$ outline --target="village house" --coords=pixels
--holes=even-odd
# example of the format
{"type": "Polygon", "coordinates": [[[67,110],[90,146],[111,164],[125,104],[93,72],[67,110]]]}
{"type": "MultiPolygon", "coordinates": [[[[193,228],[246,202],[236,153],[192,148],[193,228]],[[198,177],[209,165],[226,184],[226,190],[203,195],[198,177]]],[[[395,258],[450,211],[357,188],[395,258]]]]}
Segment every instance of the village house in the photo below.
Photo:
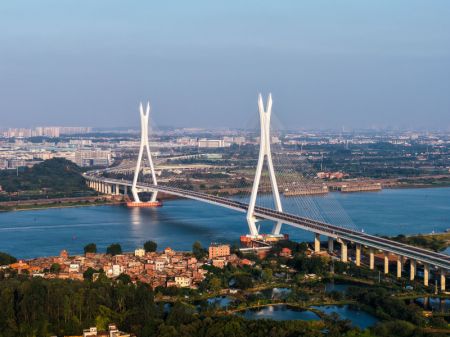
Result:
{"type": "MultiPolygon", "coordinates": [[[[92,280],[96,280],[103,271],[108,278],[115,278],[122,274],[127,274],[133,282],[141,282],[149,284],[153,288],[171,286],[196,288],[205,278],[207,271],[203,268],[204,262],[198,260],[190,253],[177,252],[168,247],[162,252],[146,252],[141,248],[136,249],[133,253],[126,253],[113,256],[106,254],[88,253],[84,255],[72,256],[64,249],[57,257],[46,257],[31,259],[27,261],[20,261],[9,266],[19,272],[27,271],[30,275],[37,277],[80,280],[84,279],[83,274],[90,268],[94,270],[92,280]],[[56,268],[51,267],[56,264],[56,268]]],[[[209,250],[212,257],[211,264],[219,268],[223,268],[229,263],[235,265],[252,263],[241,260],[234,254],[230,254],[230,245],[213,245],[209,250]]]]}

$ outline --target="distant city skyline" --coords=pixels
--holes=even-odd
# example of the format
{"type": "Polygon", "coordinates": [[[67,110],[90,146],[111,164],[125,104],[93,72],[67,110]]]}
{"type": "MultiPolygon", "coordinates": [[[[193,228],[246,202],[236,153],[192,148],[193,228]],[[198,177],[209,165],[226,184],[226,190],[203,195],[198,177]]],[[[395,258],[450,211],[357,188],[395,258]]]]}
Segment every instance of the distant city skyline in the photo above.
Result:
{"type": "Polygon", "coordinates": [[[366,2],[350,0],[344,2],[322,1],[207,1],[156,3],[137,1],[126,3],[117,0],[39,1],[24,0],[0,3],[0,41],[2,48],[0,59],[0,128],[35,127],[40,125],[87,126],[102,128],[138,126],[138,101],[151,100],[153,122],[158,126],[213,128],[223,127],[247,128],[257,122],[257,94],[272,92],[274,100],[273,112],[283,128],[300,129],[359,129],[384,128],[422,130],[450,130],[450,2],[442,0],[430,2],[410,0],[366,2]]]}

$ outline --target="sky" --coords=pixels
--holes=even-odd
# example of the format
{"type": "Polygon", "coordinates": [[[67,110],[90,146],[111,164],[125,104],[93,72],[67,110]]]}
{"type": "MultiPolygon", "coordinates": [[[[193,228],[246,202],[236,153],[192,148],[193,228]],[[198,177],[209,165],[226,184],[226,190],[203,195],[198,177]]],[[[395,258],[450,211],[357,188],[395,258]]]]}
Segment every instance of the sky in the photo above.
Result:
{"type": "Polygon", "coordinates": [[[0,127],[29,127],[43,125],[118,127],[138,125],[138,101],[150,99],[152,106],[152,117],[156,125],[180,127],[241,127],[257,116],[257,93],[271,93],[274,101],[273,112],[284,126],[291,128],[377,128],[450,129],[450,0],[379,0],[375,1],[345,0],[276,1],[256,0],[155,1],[147,0],[0,0],[0,127]]]}

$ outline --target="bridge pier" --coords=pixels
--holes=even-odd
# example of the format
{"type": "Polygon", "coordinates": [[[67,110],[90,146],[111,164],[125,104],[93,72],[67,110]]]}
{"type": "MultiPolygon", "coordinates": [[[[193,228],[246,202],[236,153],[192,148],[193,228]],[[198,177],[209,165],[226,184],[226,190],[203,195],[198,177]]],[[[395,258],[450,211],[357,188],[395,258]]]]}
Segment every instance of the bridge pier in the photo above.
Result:
{"type": "Polygon", "coordinates": [[[341,249],[341,261],[344,262],[348,262],[347,247],[347,243],[345,241],[341,240],[340,239],[341,249]]]}
{"type": "Polygon", "coordinates": [[[328,251],[331,255],[334,251],[334,239],[332,237],[328,237],[328,251]]]}
{"type": "Polygon", "coordinates": [[[389,272],[389,254],[388,252],[384,252],[384,274],[388,274],[389,272]]]}
{"type": "Polygon", "coordinates": [[[315,253],[319,253],[320,251],[320,234],[316,233],[314,235],[314,251],[315,253]]]}
{"type": "MultiPolygon", "coordinates": [[[[260,121],[260,143],[258,160],[248,207],[247,214],[247,220],[251,236],[258,236],[258,229],[256,228],[254,212],[255,213],[256,200],[263,168],[265,160],[267,160],[267,165],[271,186],[272,194],[274,199],[275,209],[279,212],[283,212],[277,183],[271,152],[271,146],[270,124],[272,109],[272,97],[270,92],[265,107],[260,93],[258,97],[258,106],[260,121]]],[[[282,223],[279,220],[276,225],[273,227],[272,234],[279,234],[280,232],[282,223]]],[[[316,246],[313,250],[317,251],[316,246]]],[[[319,252],[320,250],[320,241],[319,243],[319,252]]]]}
{"type": "MultiPolygon", "coordinates": [[[[141,201],[139,198],[137,184],[138,177],[141,170],[141,165],[145,148],[147,156],[147,159],[150,167],[153,185],[157,185],[156,175],[152,158],[149,144],[148,127],[148,123],[150,112],[150,104],[148,101],[145,111],[141,102],[139,107],[141,120],[141,134],[140,147],[136,164],[136,168],[134,172],[134,176],[131,188],[132,195],[135,203],[140,203],[141,201]]],[[[156,201],[157,193],[156,191],[151,194],[150,202],[153,203],[156,201]]]]}
{"type": "Polygon", "coordinates": [[[401,278],[402,274],[403,264],[403,257],[401,256],[397,256],[397,278],[401,278]]]}
{"type": "Polygon", "coordinates": [[[124,185],[124,196],[127,196],[128,194],[128,186],[124,185]]]}
{"type": "Polygon", "coordinates": [[[115,186],[115,195],[119,195],[120,193],[120,186],[121,185],[117,184],[115,186]]]}
{"type": "Polygon", "coordinates": [[[356,266],[358,266],[359,267],[361,263],[361,244],[356,244],[356,255],[355,260],[356,266]]]}
{"type": "Polygon", "coordinates": [[[429,282],[429,277],[430,267],[428,263],[424,263],[424,286],[428,286],[429,282]]]}
{"type": "Polygon", "coordinates": [[[440,288],[442,292],[445,292],[446,290],[446,272],[445,270],[441,268],[440,273],[440,288]]]}
{"type": "Polygon", "coordinates": [[[373,248],[369,248],[369,266],[370,270],[374,270],[374,250],[373,248]]]}
{"type": "Polygon", "coordinates": [[[415,278],[416,272],[416,260],[410,259],[410,279],[412,282],[415,278]]]}

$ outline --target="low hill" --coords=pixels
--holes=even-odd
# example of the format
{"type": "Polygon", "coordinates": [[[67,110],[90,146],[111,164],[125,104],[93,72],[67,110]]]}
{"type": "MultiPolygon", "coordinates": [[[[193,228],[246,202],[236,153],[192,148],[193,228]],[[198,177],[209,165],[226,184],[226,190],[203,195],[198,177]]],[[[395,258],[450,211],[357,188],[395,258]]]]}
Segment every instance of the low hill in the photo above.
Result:
{"type": "Polygon", "coordinates": [[[45,161],[30,168],[20,169],[18,176],[15,171],[0,171],[0,184],[5,192],[18,192],[45,191],[50,194],[54,193],[63,192],[66,194],[83,191],[87,191],[88,189],[81,174],[81,168],[72,162],[62,158],[54,158],[45,161]]]}

